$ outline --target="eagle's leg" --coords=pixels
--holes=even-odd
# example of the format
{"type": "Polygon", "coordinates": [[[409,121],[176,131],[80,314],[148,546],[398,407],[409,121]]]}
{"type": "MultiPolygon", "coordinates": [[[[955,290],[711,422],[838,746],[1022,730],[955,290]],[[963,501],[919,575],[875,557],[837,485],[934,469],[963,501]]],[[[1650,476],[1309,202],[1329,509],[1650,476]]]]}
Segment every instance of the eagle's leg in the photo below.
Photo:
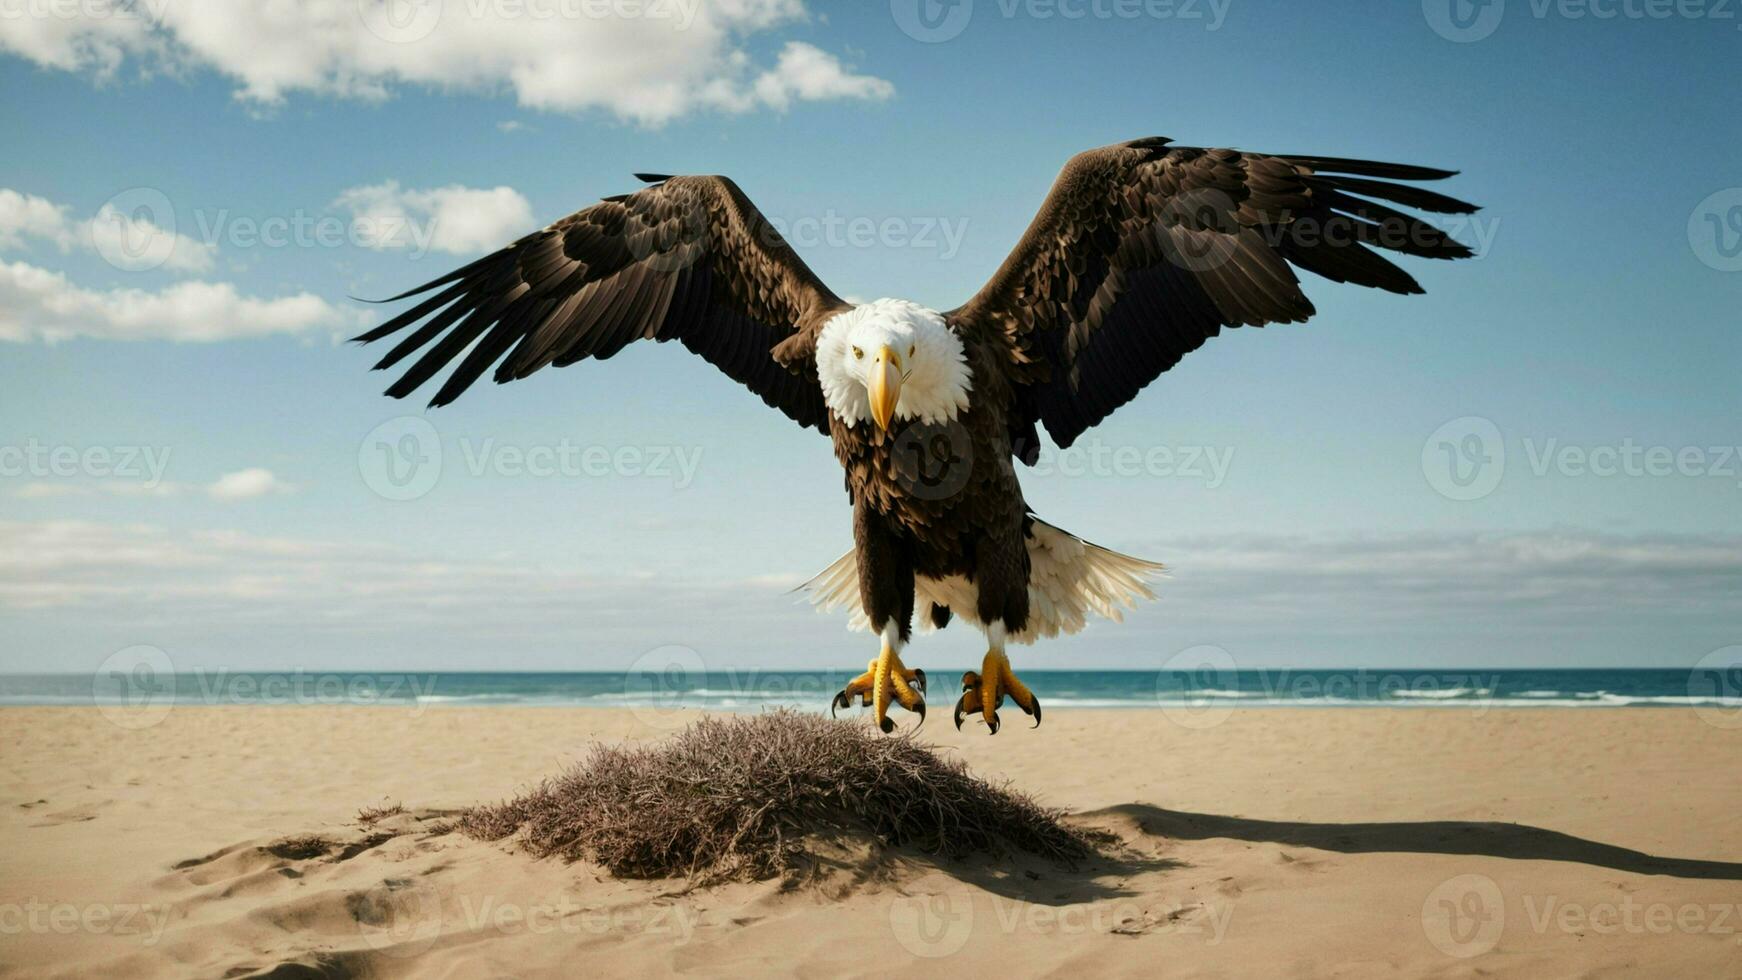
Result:
{"type": "Polygon", "coordinates": [[[884,519],[862,503],[855,509],[855,539],[858,548],[861,598],[867,617],[881,636],[880,656],[869,663],[866,673],[853,680],[835,696],[831,710],[849,706],[855,696],[872,707],[876,723],[882,732],[892,732],[895,726],[887,714],[892,703],[925,717],[925,676],[923,671],[907,668],[899,655],[908,638],[915,600],[913,563],[909,548],[889,528],[884,519]]]}
{"type": "Polygon", "coordinates": [[[905,667],[900,658],[900,640],[895,629],[886,627],[880,657],[872,664],[873,684],[870,692],[875,723],[885,734],[894,730],[894,723],[886,716],[892,702],[918,714],[922,724],[925,716],[924,698],[914,685],[923,685],[923,674],[905,667]]]}
{"type": "MultiPolygon", "coordinates": [[[[876,686],[876,673],[881,657],[868,662],[866,671],[851,681],[835,696],[831,711],[851,706],[856,697],[861,707],[868,707],[873,705],[873,693],[876,686]]],[[[927,690],[926,674],[923,669],[907,669],[902,665],[890,671],[891,685],[899,681],[916,691],[922,700],[927,690]]]]}
{"type": "Polygon", "coordinates": [[[1037,728],[1041,722],[1042,710],[1039,700],[1014,673],[1004,650],[1005,627],[997,622],[987,629],[990,648],[985,655],[980,672],[968,671],[963,676],[963,692],[954,709],[954,720],[958,731],[966,715],[979,711],[986,722],[990,734],[996,734],[1002,725],[997,711],[1007,696],[1026,714],[1032,717],[1037,728]]]}
{"type": "Polygon", "coordinates": [[[923,670],[906,668],[900,657],[901,643],[898,630],[892,625],[884,631],[883,643],[879,657],[869,663],[866,672],[848,683],[835,697],[831,706],[831,713],[840,708],[850,706],[854,697],[860,698],[860,703],[872,705],[875,721],[881,731],[888,733],[894,731],[895,723],[887,717],[890,706],[896,704],[919,715],[922,724],[926,713],[924,698],[926,679],[923,670]]]}

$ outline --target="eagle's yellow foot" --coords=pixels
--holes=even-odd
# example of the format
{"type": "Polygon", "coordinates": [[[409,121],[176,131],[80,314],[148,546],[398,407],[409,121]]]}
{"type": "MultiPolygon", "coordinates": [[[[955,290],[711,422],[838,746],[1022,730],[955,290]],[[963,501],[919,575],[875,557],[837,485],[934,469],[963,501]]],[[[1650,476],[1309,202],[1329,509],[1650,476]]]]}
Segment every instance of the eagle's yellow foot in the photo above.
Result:
{"type": "Polygon", "coordinates": [[[980,712],[986,721],[990,734],[997,734],[1001,724],[997,712],[1007,694],[1024,713],[1034,718],[1034,728],[1039,726],[1042,716],[1040,701],[1016,676],[1010,667],[1008,659],[1002,651],[992,650],[985,655],[981,672],[968,671],[963,676],[963,692],[954,709],[954,719],[957,730],[961,728],[963,718],[969,713],[980,712]]]}
{"type": "Polygon", "coordinates": [[[887,716],[889,705],[893,702],[919,715],[922,724],[925,716],[924,695],[928,687],[924,670],[906,668],[895,651],[886,645],[878,659],[869,662],[866,672],[848,683],[834,698],[831,707],[831,716],[839,709],[851,706],[854,697],[859,698],[861,706],[872,706],[878,727],[885,733],[893,731],[895,725],[887,716]]]}

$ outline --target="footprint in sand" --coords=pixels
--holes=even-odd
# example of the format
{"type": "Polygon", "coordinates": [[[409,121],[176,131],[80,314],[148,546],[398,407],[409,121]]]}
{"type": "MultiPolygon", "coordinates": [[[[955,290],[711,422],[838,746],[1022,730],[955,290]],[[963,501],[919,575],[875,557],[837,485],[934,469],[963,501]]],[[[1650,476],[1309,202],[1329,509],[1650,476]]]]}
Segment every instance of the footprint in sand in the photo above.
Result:
{"type": "Polygon", "coordinates": [[[97,819],[99,810],[111,801],[101,801],[96,803],[86,804],[42,815],[42,819],[28,826],[33,827],[50,827],[73,823],[87,822],[97,819]]]}
{"type": "Polygon", "coordinates": [[[388,960],[420,954],[441,937],[442,897],[428,881],[429,868],[408,867],[403,874],[382,875],[379,860],[399,862],[426,855],[441,846],[432,840],[448,832],[449,812],[397,813],[351,827],[243,842],[176,863],[153,884],[176,910],[174,931],[183,942],[202,946],[201,934],[211,937],[219,948],[233,950],[238,961],[213,967],[208,974],[229,977],[356,977],[383,974],[388,960]],[[260,962],[264,951],[274,959],[260,962]]]}

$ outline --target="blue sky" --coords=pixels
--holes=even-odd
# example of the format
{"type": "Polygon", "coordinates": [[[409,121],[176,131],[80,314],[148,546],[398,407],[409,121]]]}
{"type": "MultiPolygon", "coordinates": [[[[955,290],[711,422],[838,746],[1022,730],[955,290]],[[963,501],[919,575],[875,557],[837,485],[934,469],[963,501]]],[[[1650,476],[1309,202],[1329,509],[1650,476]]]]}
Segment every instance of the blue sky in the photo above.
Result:
{"type": "MultiPolygon", "coordinates": [[[[133,643],[162,647],[180,667],[613,669],[665,644],[694,648],[710,666],[860,664],[872,645],[781,594],[850,545],[847,503],[827,440],[797,429],[678,347],[654,347],[472,393],[446,410],[384,399],[374,353],[335,342],[383,315],[346,297],[389,295],[603,196],[635,189],[634,170],[731,174],[839,293],[954,306],[978,288],[1018,238],[1063,161],[1079,149],[1150,134],[1190,144],[1394,159],[1462,169],[1444,189],[1485,209],[1453,230],[1483,253],[1462,264],[1410,264],[1429,295],[1401,299],[1303,277],[1320,313],[1310,325],[1234,331],[1194,354],[1024,487],[1041,516],[1098,542],[1173,565],[1161,603],[1018,657],[1018,666],[1149,668],[1198,643],[1223,646],[1240,665],[1680,665],[1742,640],[1742,394],[1738,394],[1742,147],[1734,73],[1742,20],[1717,4],[1700,16],[1637,16],[1647,5],[1466,4],[1461,35],[1437,2],[1313,5],[1231,0],[1187,4],[975,0],[959,33],[931,43],[909,36],[913,4],[760,0],[674,8],[688,27],[609,14],[536,19],[508,0],[446,0],[422,37],[366,33],[370,3],[308,4],[305,26],[248,16],[255,4],[173,1],[149,24],[55,18],[21,2],[0,20],[0,268],[0,624],[0,670],[88,669],[133,643]],[[366,475],[384,422],[394,451],[408,415],[426,417],[443,454],[431,487],[413,500],[386,500],[366,475]],[[162,263],[117,261],[100,230],[117,213],[154,219],[162,263]],[[517,455],[612,453],[611,472],[526,473],[517,455]],[[90,449],[167,460],[160,475],[109,474],[90,449]],[[398,208],[430,246],[368,238],[398,208]],[[1449,482],[1444,445],[1482,486],[1449,482]],[[275,246],[254,231],[302,228],[275,246]]],[[[922,643],[909,662],[951,667],[978,659],[980,636],[959,628],[922,643]]]]}

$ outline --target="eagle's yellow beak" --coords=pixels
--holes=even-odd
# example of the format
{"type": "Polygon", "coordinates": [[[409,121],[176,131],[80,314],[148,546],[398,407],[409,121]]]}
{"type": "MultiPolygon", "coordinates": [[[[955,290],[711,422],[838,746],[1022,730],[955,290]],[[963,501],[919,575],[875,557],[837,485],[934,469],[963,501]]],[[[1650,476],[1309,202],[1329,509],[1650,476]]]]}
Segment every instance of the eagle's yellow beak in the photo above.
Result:
{"type": "Polygon", "coordinates": [[[872,416],[880,430],[887,430],[900,398],[902,382],[902,367],[900,357],[889,345],[883,345],[877,353],[870,369],[868,391],[872,416]]]}

